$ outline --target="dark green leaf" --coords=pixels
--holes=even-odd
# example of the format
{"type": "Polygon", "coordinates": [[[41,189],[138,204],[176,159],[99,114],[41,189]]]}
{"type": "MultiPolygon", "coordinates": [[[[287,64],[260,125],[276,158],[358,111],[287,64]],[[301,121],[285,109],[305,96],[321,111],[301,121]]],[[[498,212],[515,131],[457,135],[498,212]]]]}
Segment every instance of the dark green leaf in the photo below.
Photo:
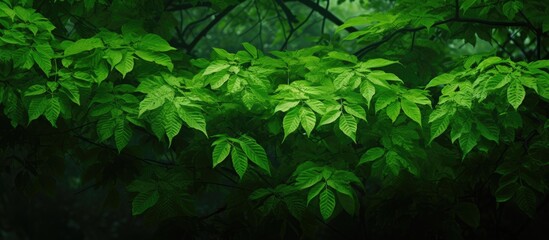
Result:
{"type": "Polygon", "coordinates": [[[385,154],[385,150],[382,148],[378,147],[374,147],[365,152],[360,159],[359,163],[356,165],[358,166],[364,163],[373,161],[381,157],[385,154]]]}

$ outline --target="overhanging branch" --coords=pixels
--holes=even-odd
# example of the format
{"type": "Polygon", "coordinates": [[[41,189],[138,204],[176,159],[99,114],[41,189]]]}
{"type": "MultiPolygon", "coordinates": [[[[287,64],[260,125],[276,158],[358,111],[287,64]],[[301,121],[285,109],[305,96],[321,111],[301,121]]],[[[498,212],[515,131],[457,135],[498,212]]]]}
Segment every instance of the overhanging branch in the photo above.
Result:
{"type": "Polygon", "coordinates": [[[203,37],[205,37],[210,30],[224,17],[232,10],[237,6],[235,5],[228,7],[221,12],[217,14],[213,20],[200,32],[186,48],[187,52],[191,52],[193,49],[203,37]]]}
{"type": "MultiPolygon", "coordinates": [[[[528,22],[514,22],[496,21],[484,20],[486,19],[467,18],[454,17],[452,18],[434,23],[431,27],[449,23],[453,22],[468,23],[479,24],[491,26],[496,27],[529,27],[528,22]]],[[[370,44],[354,53],[357,57],[361,57],[385,43],[389,41],[394,37],[399,34],[409,32],[416,32],[427,28],[424,26],[412,28],[408,27],[399,29],[393,32],[386,35],[380,40],[370,44]]]]}
{"type": "MultiPolygon", "coordinates": [[[[335,24],[339,26],[345,23],[341,20],[331,12],[325,8],[324,8],[318,4],[310,0],[297,0],[297,1],[310,8],[321,15],[335,24]]],[[[359,30],[353,27],[349,27],[344,29],[348,31],[349,32],[355,32],[359,30]]]]}

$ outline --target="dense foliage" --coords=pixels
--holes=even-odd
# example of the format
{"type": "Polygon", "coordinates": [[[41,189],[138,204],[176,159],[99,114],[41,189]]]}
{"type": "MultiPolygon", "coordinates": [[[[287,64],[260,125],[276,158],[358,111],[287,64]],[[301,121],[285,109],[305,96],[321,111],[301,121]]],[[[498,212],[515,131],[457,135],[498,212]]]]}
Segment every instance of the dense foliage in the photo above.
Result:
{"type": "Polygon", "coordinates": [[[549,99],[549,8],[547,1],[493,0],[446,0],[298,1],[139,0],[0,0],[0,167],[0,239],[32,239],[47,236],[63,239],[170,238],[174,236],[194,238],[306,238],[319,239],[420,237],[430,239],[495,238],[529,238],[543,232],[549,221],[548,193],[549,99]]]}

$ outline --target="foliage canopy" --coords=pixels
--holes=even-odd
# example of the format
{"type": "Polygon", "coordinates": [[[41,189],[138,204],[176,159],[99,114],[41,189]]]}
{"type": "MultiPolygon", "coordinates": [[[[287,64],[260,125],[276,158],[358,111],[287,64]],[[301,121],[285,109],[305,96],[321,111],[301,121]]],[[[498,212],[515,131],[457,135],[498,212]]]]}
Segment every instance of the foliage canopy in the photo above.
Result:
{"type": "MultiPolygon", "coordinates": [[[[2,171],[0,219],[10,224],[22,206],[18,199],[44,197],[73,199],[94,188],[94,205],[103,205],[105,210],[122,207],[151,226],[160,226],[155,236],[174,232],[197,238],[231,237],[236,238],[321,238],[441,237],[445,239],[527,237],[544,231],[537,223],[548,220],[549,136],[549,57],[549,8],[547,1],[493,0],[412,0],[328,1],[296,0],[292,1],[134,0],[0,0],[0,151],[2,171]]],[[[12,231],[0,224],[0,237],[12,231]]]]}

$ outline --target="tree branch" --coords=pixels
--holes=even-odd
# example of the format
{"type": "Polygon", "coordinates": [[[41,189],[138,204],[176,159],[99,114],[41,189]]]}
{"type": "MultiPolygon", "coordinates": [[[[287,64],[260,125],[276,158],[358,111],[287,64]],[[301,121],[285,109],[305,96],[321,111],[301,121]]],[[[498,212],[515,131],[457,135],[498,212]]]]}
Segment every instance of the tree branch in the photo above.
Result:
{"type": "Polygon", "coordinates": [[[213,20],[200,32],[186,48],[187,52],[191,52],[193,49],[202,38],[206,36],[209,31],[224,17],[232,10],[237,6],[235,5],[228,7],[221,12],[217,14],[213,20]]]}
{"type": "Polygon", "coordinates": [[[283,0],[276,0],[277,6],[278,4],[286,16],[286,18],[291,28],[293,28],[293,23],[295,23],[299,22],[295,16],[291,11],[282,1],[283,0]]]}
{"type": "MultiPolygon", "coordinates": [[[[293,25],[290,25],[291,27],[290,31],[283,44],[280,49],[281,50],[286,50],[288,44],[290,39],[294,33],[306,23],[310,18],[315,11],[313,10],[315,9],[311,9],[311,10],[305,19],[298,25],[294,28],[293,25]]],[[[317,2],[318,4],[319,0],[317,2]]]]}
{"type": "MultiPolygon", "coordinates": [[[[435,22],[431,27],[449,23],[454,22],[479,24],[497,27],[527,27],[529,26],[527,22],[514,22],[494,21],[482,19],[470,18],[458,18],[454,17],[446,20],[435,22]]],[[[399,29],[393,32],[386,35],[380,40],[366,46],[354,53],[357,57],[361,57],[385,43],[389,41],[394,37],[399,34],[407,32],[416,32],[427,28],[424,26],[412,28],[408,27],[399,29]]]]}
{"type": "MultiPolygon", "coordinates": [[[[310,0],[296,0],[299,2],[315,11],[335,24],[339,26],[345,23],[327,9],[314,2],[310,0]]],[[[344,29],[348,31],[349,32],[355,32],[359,30],[353,27],[349,27],[344,29]]]]}

